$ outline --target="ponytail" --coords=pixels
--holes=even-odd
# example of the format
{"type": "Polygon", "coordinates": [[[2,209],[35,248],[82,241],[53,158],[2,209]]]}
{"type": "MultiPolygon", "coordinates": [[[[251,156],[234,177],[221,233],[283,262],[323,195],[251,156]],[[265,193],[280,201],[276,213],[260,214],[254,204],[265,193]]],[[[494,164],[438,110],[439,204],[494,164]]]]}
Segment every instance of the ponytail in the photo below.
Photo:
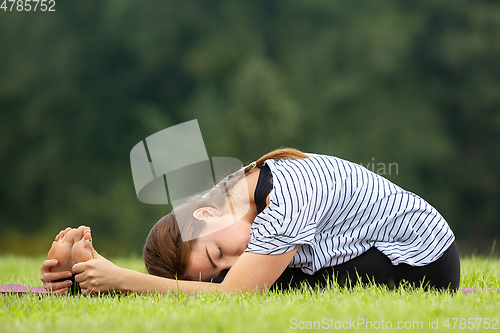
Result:
{"type": "Polygon", "coordinates": [[[308,155],[298,150],[291,148],[281,148],[270,152],[266,154],[261,157],[256,161],[247,166],[244,170],[246,175],[254,169],[263,165],[266,160],[271,159],[277,160],[286,159],[303,159],[308,158],[308,155]]]}

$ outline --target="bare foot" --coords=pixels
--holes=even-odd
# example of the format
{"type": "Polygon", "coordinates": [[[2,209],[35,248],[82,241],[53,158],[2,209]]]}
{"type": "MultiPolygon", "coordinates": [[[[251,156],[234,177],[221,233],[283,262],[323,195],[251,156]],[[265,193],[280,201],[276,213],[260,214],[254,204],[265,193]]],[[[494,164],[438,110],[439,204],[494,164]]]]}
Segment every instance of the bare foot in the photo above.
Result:
{"type": "Polygon", "coordinates": [[[47,255],[47,259],[58,259],[58,265],[52,268],[51,271],[55,272],[60,271],[71,271],[71,269],[74,264],[71,255],[75,235],[78,229],[67,228],[62,231],[56,236],[56,240],[52,244],[52,246],[47,255]]]}
{"type": "Polygon", "coordinates": [[[93,259],[93,249],[91,241],[91,235],[90,228],[86,227],[82,232],[76,234],[74,240],[74,244],[72,248],[71,255],[72,259],[74,263],[84,262],[93,259]]]}
{"type": "Polygon", "coordinates": [[[47,259],[57,259],[59,264],[51,269],[52,272],[65,271],[72,271],[72,266],[76,263],[92,259],[93,249],[90,242],[91,238],[89,227],[81,226],[77,229],[67,228],[59,233],[56,237],[49,252],[48,251],[47,259]]]}
{"type": "Polygon", "coordinates": [[[57,241],[62,237],[70,230],[73,228],[68,227],[64,230],[60,231],[58,235],[56,236],[55,241],[57,241]]]}

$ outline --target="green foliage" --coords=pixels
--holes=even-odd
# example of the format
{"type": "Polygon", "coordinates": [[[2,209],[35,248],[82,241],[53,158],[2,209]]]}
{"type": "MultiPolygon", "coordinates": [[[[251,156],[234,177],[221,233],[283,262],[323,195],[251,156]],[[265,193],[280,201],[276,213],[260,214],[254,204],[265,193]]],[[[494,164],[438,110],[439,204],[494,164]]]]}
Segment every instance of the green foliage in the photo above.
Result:
{"type": "Polygon", "coordinates": [[[56,12],[0,12],[0,170],[4,176],[0,192],[0,252],[44,253],[55,233],[67,226],[90,225],[103,254],[138,253],[152,223],[171,208],[144,205],[136,199],[129,164],[129,150],[139,141],[161,129],[198,118],[209,156],[232,156],[246,162],[280,146],[291,146],[307,151],[334,155],[360,163],[397,163],[398,172],[385,175],[399,185],[424,197],[445,216],[460,240],[487,252],[492,240],[500,236],[499,180],[500,98],[500,5],[492,1],[458,1],[446,3],[431,1],[290,1],[216,2],[190,1],[137,3],[113,0],[57,3],[56,12]]]}

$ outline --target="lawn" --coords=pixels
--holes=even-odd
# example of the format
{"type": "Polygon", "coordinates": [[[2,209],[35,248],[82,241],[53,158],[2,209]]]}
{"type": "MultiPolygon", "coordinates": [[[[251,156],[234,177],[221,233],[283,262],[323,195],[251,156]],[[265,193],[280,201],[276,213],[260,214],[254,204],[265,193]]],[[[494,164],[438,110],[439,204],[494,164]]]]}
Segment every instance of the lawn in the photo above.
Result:
{"type": "MultiPolygon", "coordinates": [[[[322,291],[306,289],[288,293],[266,292],[259,294],[228,295],[202,294],[191,296],[151,296],[129,295],[89,297],[83,296],[65,296],[61,297],[28,295],[22,296],[0,295],[0,332],[187,332],[279,332],[315,329],[325,331],[333,330],[370,331],[399,330],[416,331],[500,331],[500,290],[495,292],[483,291],[470,295],[428,292],[416,289],[404,289],[393,291],[374,286],[344,290],[334,285],[322,291]]],[[[41,287],[38,268],[43,258],[32,258],[5,256],[0,258],[0,284],[22,284],[41,287]]],[[[472,258],[462,259],[462,287],[500,287],[500,261],[494,258],[472,258]]],[[[144,271],[140,258],[112,260],[119,266],[144,271]]]]}

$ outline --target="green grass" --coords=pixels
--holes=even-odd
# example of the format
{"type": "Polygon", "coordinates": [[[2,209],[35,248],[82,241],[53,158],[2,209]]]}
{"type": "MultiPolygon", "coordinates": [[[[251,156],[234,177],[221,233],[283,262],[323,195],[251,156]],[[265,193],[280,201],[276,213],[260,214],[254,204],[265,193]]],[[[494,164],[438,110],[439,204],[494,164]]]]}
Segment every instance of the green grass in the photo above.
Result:
{"type": "MultiPolygon", "coordinates": [[[[323,331],[334,331],[336,321],[347,326],[351,320],[350,331],[384,331],[378,325],[392,326],[393,331],[400,322],[408,328],[413,326],[415,331],[430,331],[429,323],[438,320],[439,331],[453,330],[454,318],[458,318],[455,324],[455,331],[498,331],[484,328],[482,321],[478,330],[479,319],[473,319],[474,329],[465,328],[465,319],[460,322],[461,318],[496,318],[500,321],[500,291],[492,292],[485,291],[468,295],[451,295],[445,292],[426,292],[416,289],[404,289],[393,291],[374,286],[347,290],[332,286],[325,290],[310,290],[306,288],[300,291],[288,293],[266,292],[259,294],[228,295],[202,294],[191,296],[145,296],[133,295],[89,297],[81,296],[67,296],[61,297],[28,295],[22,296],[0,295],[0,332],[156,332],[269,332],[300,331],[299,326],[315,325],[323,331]],[[443,325],[449,317],[449,330],[443,325]],[[372,321],[372,330],[367,322],[372,321]]],[[[43,258],[12,257],[0,257],[0,284],[22,284],[41,287],[38,268],[43,258]]],[[[462,260],[462,275],[461,286],[466,287],[500,287],[500,261],[492,259],[470,258],[462,260]]],[[[143,271],[141,259],[113,260],[120,266],[143,271]]],[[[495,327],[500,330],[500,322],[495,327]]]]}

